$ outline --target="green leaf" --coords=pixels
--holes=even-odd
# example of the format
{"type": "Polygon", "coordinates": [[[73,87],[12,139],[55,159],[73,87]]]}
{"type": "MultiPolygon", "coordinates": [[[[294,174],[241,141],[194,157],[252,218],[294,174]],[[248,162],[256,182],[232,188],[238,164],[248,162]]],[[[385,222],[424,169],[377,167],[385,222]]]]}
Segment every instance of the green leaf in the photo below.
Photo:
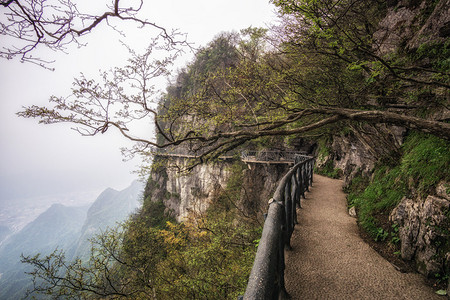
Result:
{"type": "Polygon", "coordinates": [[[447,291],[443,290],[440,290],[436,291],[436,294],[443,296],[446,296],[447,295],[447,291]]]}

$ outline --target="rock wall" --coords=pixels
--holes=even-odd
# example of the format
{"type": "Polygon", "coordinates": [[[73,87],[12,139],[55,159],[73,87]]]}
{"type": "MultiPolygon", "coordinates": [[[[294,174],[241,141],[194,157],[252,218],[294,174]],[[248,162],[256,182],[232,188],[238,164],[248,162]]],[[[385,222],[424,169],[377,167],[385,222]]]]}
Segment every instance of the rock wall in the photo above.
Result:
{"type": "Polygon", "coordinates": [[[324,152],[322,151],[326,155],[320,155],[320,148],[316,154],[318,158],[316,165],[319,168],[328,163],[332,163],[333,167],[343,171],[344,186],[348,185],[353,178],[359,173],[370,178],[373,169],[380,158],[392,155],[399,149],[403,142],[403,137],[406,131],[403,127],[365,124],[361,125],[353,125],[349,124],[348,130],[344,133],[333,136],[332,141],[329,145],[324,146],[330,148],[324,152]]]}
{"type": "MultiPolygon", "coordinates": [[[[151,197],[152,201],[163,200],[165,206],[167,211],[173,214],[177,221],[184,221],[190,212],[204,212],[216,196],[226,188],[227,182],[232,174],[230,170],[234,160],[220,160],[214,163],[202,164],[196,167],[188,173],[183,174],[178,171],[187,165],[189,161],[183,158],[171,158],[167,160],[157,158],[147,184],[145,193],[146,197],[151,197]]],[[[245,213],[250,215],[254,214],[261,216],[266,210],[267,204],[273,193],[279,180],[287,171],[289,165],[261,164],[249,163],[244,171],[243,182],[241,193],[241,197],[239,205],[245,213]]]]}
{"type": "Polygon", "coordinates": [[[379,27],[374,36],[374,47],[377,47],[378,53],[382,55],[394,52],[401,46],[406,46],[406,50],[416,49],[422,44],[432,42],[445,42],[445,40],[450,34],[450,0],[435,1],[425,0],[390,0],[388,3],[389,7],[385,18],[380,22],[379,27]]]}
{"type": "Polygon", "coordinates": [[[268,207],[268,203],[274,192],[280,180],[287,172],[289,168],[289,165],[283,164],[262,164],[250,163],[247,164],[248,168],[244,173],[244,180],[241,192],[241,205],[246,213],[256,215],[260,217],[267,212],[268,207]]]}
{"type": "MultiPolygon", "coordinates": [[[[442,182],[436,188],[435,192],[428,196],[417,195],[413,189],[410,196],[404,198],[391,213],[389,218],[391,222],[398,225],[401,248],[401,256],[404,260],[415,261],[418,271],[426,276],[435,278],[435,274],[450,274],[450,216],[449,212],[450,206],[449,196],[445,187],[450,183],[442,182]]],[[[387,2],[389,6],[385,18],[380,22],[378,30],[374,35],[374,45],[379,55],[394,53],[400,49],[407,52],[413,52],[424,44],[445,43],[450,35],[450,0],[435,1],[423,0],[392,0],[387,2]]],[[[449,109],[433,113],[431,118],[443,120],[448,119],[449,109]]],[[[368,163],[363,161],[362,166],[369,166],[376,156],[372,156],[368,163]]],[[[426,65],[428,61],[417,62],[426,65]]]]}
{"type": "Polygon", "coordinates": [[[417,266],[417,270],[428,277],[432,277],[443,272],[450,256],[450,218],[450,198],[446,191],[444,183],[441,183],[436,190],[436,196],[429,195],[424,201],[419,197],[414,199],[404,198],[394,210],[390,213],[390,221],[399,226],[399,235],[401,243],[401,257],[405,260],[414,260],[417,266]]]}
{"type": "Polygon", "coordinates": [[[151,196],[152,201],[162,200],[167,209],[178,221],[182,221],[188,216],[189,212],[204,212],[218,191],[224,188],[230,175],[229,169],[232,163],[231,161],[221,161],[213,163],[203,164],[197,166],[191,171],[187,173],[179,172],[187,167],[189,160],[184,158],[172,158],[166,159],[156,158],[146,189],[146,194],[151,196]]]}

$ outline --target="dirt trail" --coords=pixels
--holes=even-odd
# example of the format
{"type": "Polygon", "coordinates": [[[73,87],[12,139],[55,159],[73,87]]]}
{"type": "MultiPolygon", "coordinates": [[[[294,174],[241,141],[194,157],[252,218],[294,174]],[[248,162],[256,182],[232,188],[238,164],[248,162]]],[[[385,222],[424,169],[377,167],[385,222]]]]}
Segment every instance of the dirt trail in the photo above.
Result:
{"type": "Polygon", "coordinates": [[[307,199],[302,200],[303,209],[298,210],[299,223],[295,228],[291,243],[293,250],[286,252],[286,287],[293,300],[300,299],[427,299],[436,299],[445,300],[446,297],[439,296],[429,287],[425,285],[424,280],[419,274],[406,274],[398,271],[360,238],[355,219],[349,216],[347,212],[345,195],[342,190],[342,181],[315,175],[312,189],[307,195],[307,199]]]}

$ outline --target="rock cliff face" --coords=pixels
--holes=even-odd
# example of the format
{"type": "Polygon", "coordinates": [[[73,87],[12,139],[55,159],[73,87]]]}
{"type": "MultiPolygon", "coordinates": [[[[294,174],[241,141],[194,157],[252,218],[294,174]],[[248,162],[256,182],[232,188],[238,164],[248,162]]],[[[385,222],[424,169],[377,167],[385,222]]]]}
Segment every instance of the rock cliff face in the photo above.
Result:
{"type": "Polygon", "coordinates": [[[372,125],[366,124],[357,128],[349,124],[349,130],[343,134],[333,136],[329,151],[326,151],[325,154],[317,153],[317,167],[321,167],[329,163],[343,172],[344,185],[348,185],[351,180],[359,173],[365,176],[370,177],[375,165],[381,157],[387,156],[398,151],[403,142],[403,136],[406,130],[403,128],[395,126],[377,125],[372,125]]]}
{"type": "Polygon", "coordinates": [[[224,188],[229,177],[229,168],[231,165],[231,161],[224,161],[213,163],[200,165],[196,167],[188,174],[180,174],[179,170],[185,168],[189,162],[186,158],[172,158],[167,160],[168,168],[165,169],[162,174],[152,174],[152,179],[158,182],[159,188],[155,192],[160,193],[164,193],[163,197],[164,203],[168,210],[172,211],[177,220],[181,221],[185,219],[191,211],[200,212],[204,212],[218,191],[224,188]]]}
{"type": "MultiPolygon", "coordinates": [[[[146,187],[145,195],[155,201],[162,199],[167,211],[171,213],[178,221],[182,221],[188,216],[190,212],[204,212],[216,196],[225,189],[232,173],[231,168],[235,161],[231,160],[222,160],[212,163],[204,164],[197,166],[187,174],[180,174],[179,170],[186,166],[190,162],[184,158],[178,158],[162,159],[157,157],[154,163],[155,167],[151,174],[146,187]]],[[[241,198],[238,204],[245,214],[255,214],[261,216],[279,180],[285,173],[288,169],[288,165],[251,164],[247,164],[247,169],[244,169],[244,178],[241,190],[241,198]]]]}
{"type": "Polygon", "coordinates": [[[377,45],[381,46],[378,48],[379,54],[387,54],[396,51],[402,44],[406,44],[406,49],[416,49],[422,44],[432,42],[444,42],[446,38],[450,35],[450,1],[444,0],[440,1],[402,0],[392,0],[388,2],[389,7],[386,16],[379,24],[379,28],[374,37],[377,45]]]}
{"type": "Polygon", "coordinates": [[[399,235],[401,242],[401,255],[404,260],[415,260],[419,272],[430,277],[442,272],[446,258],[450,254],[446,240],[448,238],[450,203],[450,197],[443,189],[444,193],[439,193],[438,196],[428,196],[424,201],[420,198],[414,199],[403,198],[399,205],[390,213],[390,220],[394,223],[399,225],[399,235]]]}
{"type": "Polygon", "coordinates": [[[268,202],[277,187],[279,181],[289,169],[288,165],[284,164],[262,164],[250,163],[244,173],[244,178],[243,187],[241,191],[242,208],[249,214],[253,214],[260,216],[267,211],[268,202]]]}

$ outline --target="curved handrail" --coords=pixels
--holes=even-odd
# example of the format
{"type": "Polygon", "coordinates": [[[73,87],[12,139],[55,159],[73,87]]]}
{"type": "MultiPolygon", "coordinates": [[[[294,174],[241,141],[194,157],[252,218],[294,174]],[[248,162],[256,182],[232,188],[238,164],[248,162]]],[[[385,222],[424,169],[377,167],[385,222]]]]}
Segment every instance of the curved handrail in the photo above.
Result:
{"type": "MultiPolygon", "coordinates": [[[[292,151],[270,151],[266,150],[260,151],[245,150],[240,153],[240,157],[243,162],[262,163],[287,163],[291,164],[297,162],[294,160],[298,157],[305,157],[304,152],[292,151]]],[[[188,153],[185,151],[169,151],[166,149],[159,149],[159,151],[155,152],[154,155],[157,156],[177,158],[197,159],[201,156],[194,154],[188,153]]],[[[217,158],[225,160],[232,159],[236,156],[232,155],[222,155],[217,158]]]]}
{"type": "Polygon", "coordinates": [[[241,152],[241,159],[244,161],[294,161],[296,156],[304,155],[304,152],[292,151],[284,151],[264,150],[260,151],[252,150],[245,150],[241,152]]]}
{"type": "Polygon", "coordinates": [[[294,227],[297,223],[296,206],[301,207],[300,197],[305,197],[305,191],[308,191],[313,179],[313,169],[315,158],[302,155],[295,157],[295,164],[281,180],[278,185],[273,197],[269,202],[269,207],[255,259],[243,299],[259,300],[262,299],[287,299],[288,295],[285,289],[284,280],[284,271],[285,267],[284,254],[284,248],[290,249],[290,240],[294,227]]]}

